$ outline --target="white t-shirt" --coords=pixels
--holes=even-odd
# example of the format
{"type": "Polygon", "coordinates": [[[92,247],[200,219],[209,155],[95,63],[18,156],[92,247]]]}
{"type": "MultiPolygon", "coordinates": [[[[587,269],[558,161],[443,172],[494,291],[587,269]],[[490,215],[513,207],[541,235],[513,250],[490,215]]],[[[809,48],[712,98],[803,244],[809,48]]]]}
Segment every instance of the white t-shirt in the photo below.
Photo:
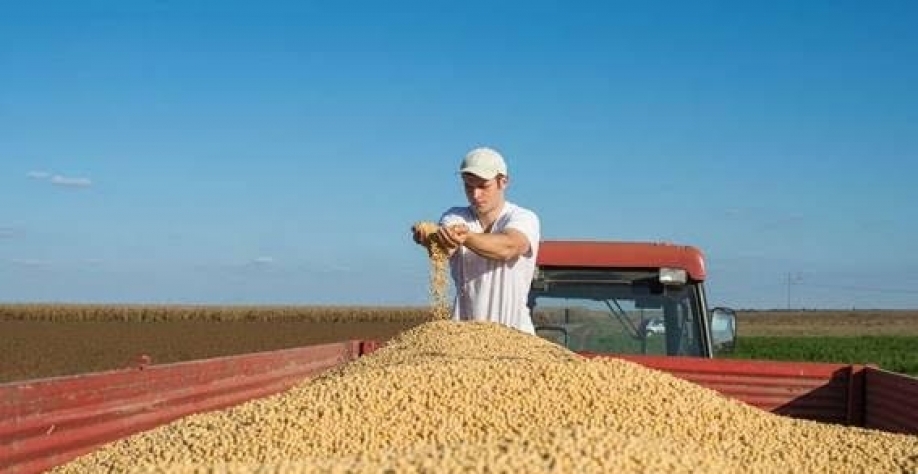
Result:
{"type": "MultiPolygon", "coordinates": [[[[536,334],[527,303],[528,295],[535,268],[540,238],[540,221],[533,211],[505,201],[501,214],[492,226],[490,233],[498,233],[511,228],[521,232],[529,239],[530,249],[526,254],[507,262],[487,259],[464,247],[460,247],[450,258],[450,270],[456,289],[453,314],[453,320],[481,320],[498,322],[531,334],[536,334]]],[[[441,216],[440,225],[466,224],[471,232],[485,232],[471,207],[452,207],[441,216]]]]}

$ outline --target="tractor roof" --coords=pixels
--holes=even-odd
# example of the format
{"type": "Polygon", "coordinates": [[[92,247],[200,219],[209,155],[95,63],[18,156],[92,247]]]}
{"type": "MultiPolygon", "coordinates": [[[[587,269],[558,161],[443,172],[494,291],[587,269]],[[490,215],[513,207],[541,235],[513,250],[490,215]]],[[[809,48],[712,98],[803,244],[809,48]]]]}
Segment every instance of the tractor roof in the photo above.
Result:
{"type": "Polygon", "coordinates": [[[701,251],[695,247],[666,243],[644,242],[600,241],[546,240],[540,243],[536,265],[543,267],[582,267],[605,268],[649,268],[672,267],[685,269],[693,280],[704,280],[706,275],[704,257],[701,251]]]}

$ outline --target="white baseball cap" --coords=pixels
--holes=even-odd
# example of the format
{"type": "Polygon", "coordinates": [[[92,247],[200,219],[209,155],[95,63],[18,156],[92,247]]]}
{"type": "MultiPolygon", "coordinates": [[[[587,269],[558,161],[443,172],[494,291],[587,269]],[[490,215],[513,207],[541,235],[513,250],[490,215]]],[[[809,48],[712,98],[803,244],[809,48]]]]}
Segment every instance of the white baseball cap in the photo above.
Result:
{"type": "Polygon", "coordinates": [[[500,153],[493,149],[486,147],[480,147],[472,150],[467,153],[462,162],[460,168],[460,173],[471,173],[483,179],[489,180],[494,178],[498,175],[508,176],[506,163],[500,153]]]}

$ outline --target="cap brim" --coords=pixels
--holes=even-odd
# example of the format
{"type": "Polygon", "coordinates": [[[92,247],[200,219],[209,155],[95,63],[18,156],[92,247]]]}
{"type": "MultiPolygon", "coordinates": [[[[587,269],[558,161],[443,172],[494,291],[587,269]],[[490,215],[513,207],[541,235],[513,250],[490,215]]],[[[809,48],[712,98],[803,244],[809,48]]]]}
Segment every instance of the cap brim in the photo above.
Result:
{"type": "Polygon", "coordinates": [[[476,176],[486,180],[494,179],[494,178],[502,173],[498,170],[480,168],[476,167],[468,167],[460,170],[460,173],[463,174],[468,173],[476,176]]]}

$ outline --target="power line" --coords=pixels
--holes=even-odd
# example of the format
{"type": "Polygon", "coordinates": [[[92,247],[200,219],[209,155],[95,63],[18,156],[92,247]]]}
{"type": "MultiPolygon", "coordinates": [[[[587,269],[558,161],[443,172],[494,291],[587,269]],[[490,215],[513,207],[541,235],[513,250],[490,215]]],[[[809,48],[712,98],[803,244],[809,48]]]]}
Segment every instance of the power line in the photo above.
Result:
{"type": "Polygon", "coordinates": [[[878,293],[901,294],[913,294],[918,295],[918,289],[885,288],[871,287],[851,285],[812,284],[807,283],[806,286],[817,288],[851,291],[872,292],[878,293]]]}

